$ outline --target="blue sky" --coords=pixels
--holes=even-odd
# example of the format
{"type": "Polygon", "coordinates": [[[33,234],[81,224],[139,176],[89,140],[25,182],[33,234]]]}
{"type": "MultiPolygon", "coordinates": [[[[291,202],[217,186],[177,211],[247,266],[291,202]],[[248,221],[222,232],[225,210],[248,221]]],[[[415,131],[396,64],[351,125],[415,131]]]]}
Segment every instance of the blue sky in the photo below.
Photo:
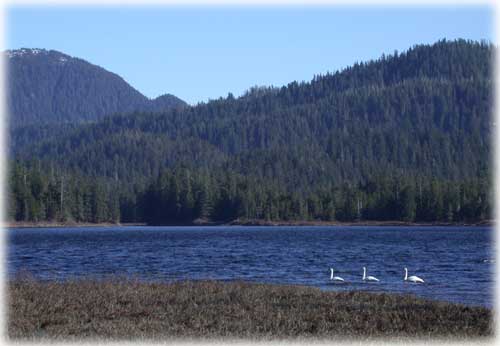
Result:
{"type": "Polygon", "coordinates": [[[86,60],[118,74],[147,97],[155,97],[165,93],[171,93],[192,104],[226,95],[231,91],[236,97],[253,85],[284,85],[294,80],[310,80],[314,75],[339,70],[356,62],[377,58],[383,53],[391,53],[395,50],[402,51],[418,43],[431,43],[443,38],[449,39],[462,38],[477,40],[485,39],[496,43],[493,36],[493,8],[485,6],[480,7],[462,6],[420,7],[368,6],[346,7],[336,6],[292,7],[182,7],[176,6],[66,7],[60,6],[28,7],[7,7],[6,46],[7,50],[24,47],[54,49],[86,60]]]}

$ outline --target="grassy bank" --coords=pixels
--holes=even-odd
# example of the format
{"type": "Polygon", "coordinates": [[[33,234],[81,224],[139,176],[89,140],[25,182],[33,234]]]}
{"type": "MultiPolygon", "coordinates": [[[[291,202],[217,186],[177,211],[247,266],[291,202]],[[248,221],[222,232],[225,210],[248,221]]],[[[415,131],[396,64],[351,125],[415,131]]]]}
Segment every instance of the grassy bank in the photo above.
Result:
{"type": "Polygon", "coordinates": [[[141,339],[176,338],[242,338],[249,339],[304,338],[327,339],[333,338],[408,337],[455,338],[459,339],[492,336],[492,313],[489,309],[424,300],[409,296],[352,292],[335,293],[307,287],[266,285],[239,282],[227,283],[209,281],[197,282],[182,282],[167,284],[138,282],[127,280],[113,280],[101,281],[85,280],[62,283],[52,282],[40,282],[26,279],[8,282],[8,336],[15,339],[22,338],[34,339],[43,338],[56,339],[87,338],[141,339]]]}

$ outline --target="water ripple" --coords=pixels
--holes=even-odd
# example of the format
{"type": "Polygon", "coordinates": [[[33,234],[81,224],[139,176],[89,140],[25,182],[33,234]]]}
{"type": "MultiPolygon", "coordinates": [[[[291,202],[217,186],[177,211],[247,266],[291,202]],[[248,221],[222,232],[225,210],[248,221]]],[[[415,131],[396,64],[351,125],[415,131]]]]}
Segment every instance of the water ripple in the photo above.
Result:
{"type": "Polygon", "coordinates": [[[471,227],[358,227],[134,227],[42,229],[8,229],[8,248],[7,265],[9,276],[26,270],[41,279],[61,279],[115,274],[129,275],[147,280],[211,279],[231,281],[235,280],[316,286],[322,289],[340,291],[357,289],[380,292],[411,293],[428,298],[493,307],[493,273],[495,262],[491,228],[471,227]],[[408,267],[410,275],[418,275],[427,282],[423,285],[415,285],[403,281],[404,267],[408,267]],[[363,265],[367,267],[369,274],[378,277],[381,281],[377,283],[365,283],[361,281],[363,265]],[[331,284],[329,267],[335,267],[335,273],[346,280],[346,284],[331,284]]]}

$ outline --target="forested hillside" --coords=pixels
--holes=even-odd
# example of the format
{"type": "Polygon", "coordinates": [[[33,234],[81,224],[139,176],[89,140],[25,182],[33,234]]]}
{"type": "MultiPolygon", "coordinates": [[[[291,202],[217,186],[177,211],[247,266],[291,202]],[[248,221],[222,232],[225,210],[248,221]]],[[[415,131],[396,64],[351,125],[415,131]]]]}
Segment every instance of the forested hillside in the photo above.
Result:
{"type": "Polygon", "coordinates": [[[316,77],[309,83],[293,82],[281,88],[254,87],[238,99],[232,95],[193,107],[177,108],[161,113],[144,112],[111,116],[95,123],[77,126],[64,125],[13,129],[11,144],[11,158],[19,162],[11,179],[18,190],[13,190],[11,215],[16,219],[71,218],[80,221],[93,219],[78,210],[90,210],[92,191],[99,191],[108,211],[104,220],[143,221],[156,224],[190,222],[198,218],[226,221],[237,218],[280,220],[374,220],[475,221],[490,218],[490,163],[492,123],[492,62],[493,48],[490,44],[458,40],[416,46],[403,53],[398,53],[365,63],[358,63],[341,71],[316,77]],[[67,188],[66,201],[54,215],[41,214],[34,216],[32,209],[47,210],[50,186],[56,199],[67,188]],[[86,187],[87,202],[76,202],[79,189],[86,187]],[[37,176],[39,186],[34,194],[31,177],[37,176]],[[30,198],[37,207],[28,207],[30,198]],[[88,183],[74,183],[79,179],[88,183]]]}
{"type": "Polygon", "coordinates": [[[186,105],[183,101],[172,95],[166,95],[154,100],[150,100],[133,88],[120,77],[98,66],[93,65],[81,59],[71,57],[67,55],[53,50],[35,49],[25,49],[6,51],[7,93],[7,105],[11,127],[15,127],[23,125],[67,122],[72,123],[94,121],[111,114],[136,111],[163,111],[176,107],[181,107],[186,105]]]}

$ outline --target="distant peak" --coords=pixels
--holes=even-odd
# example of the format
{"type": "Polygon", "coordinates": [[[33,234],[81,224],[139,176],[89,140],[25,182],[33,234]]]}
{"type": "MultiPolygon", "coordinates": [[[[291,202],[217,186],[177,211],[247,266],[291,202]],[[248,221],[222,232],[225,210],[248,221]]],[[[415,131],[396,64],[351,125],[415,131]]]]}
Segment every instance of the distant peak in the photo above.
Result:
{"type": "Polygon", "coordinates": [[[58,51],[53,50],[49,50],[38,48],[19,48],[21,49],[7,50],[6,49],[5,53],[9,58],[20,57],[43,56],[47,56],[52,58],[56,58],[60,62],[65,62],[72,58],[65,54],[58,51]]]}
{"type": "Polygon", "coordinates": [[[6,52],[9,58],[21,56],[32,55],[44,54],[48,54],[48,51],[44,49],[34,48],[23,48],[19,49],[11,50],[6,50],[6,52]]]}
{"type": "Polygon", "coordinates": [[[157,100],[166,99],[170,98],[175,97],[174,95],[168,93],[160,95],[155,98],[150,99],[152,100],[157,100]]]}

